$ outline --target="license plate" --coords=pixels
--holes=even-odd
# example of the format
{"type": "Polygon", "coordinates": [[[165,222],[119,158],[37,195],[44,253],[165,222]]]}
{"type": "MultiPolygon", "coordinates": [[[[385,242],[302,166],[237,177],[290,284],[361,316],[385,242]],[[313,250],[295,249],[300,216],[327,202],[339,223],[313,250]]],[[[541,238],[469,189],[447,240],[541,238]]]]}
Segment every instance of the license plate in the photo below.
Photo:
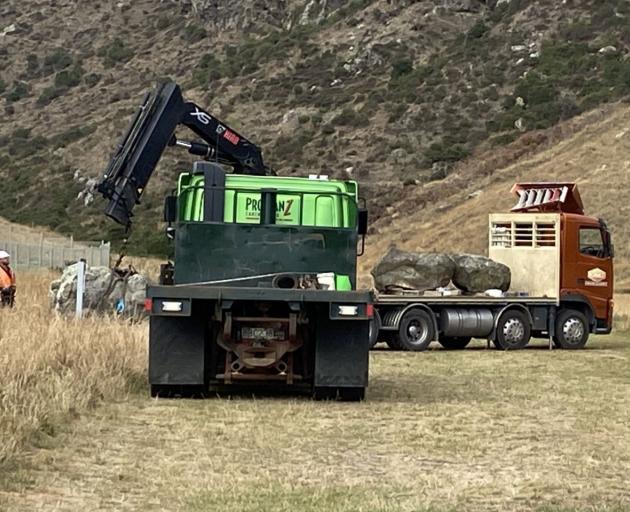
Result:
{"type": "Polygon", "coordinates": [[[282,330],[278,330],[271,327],[241,327],[241,335],[242,339],[255,339],[278,340],[284,340],[284,333],[282,330]]]}

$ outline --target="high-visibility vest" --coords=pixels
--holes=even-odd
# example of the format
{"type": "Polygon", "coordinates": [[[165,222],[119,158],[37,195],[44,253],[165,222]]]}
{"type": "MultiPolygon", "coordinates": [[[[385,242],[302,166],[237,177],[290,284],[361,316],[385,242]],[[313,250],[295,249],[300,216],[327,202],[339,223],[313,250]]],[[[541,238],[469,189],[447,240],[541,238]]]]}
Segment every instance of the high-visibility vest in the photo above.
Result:
{"type": "Polygon", "coordinates": [[[15,286],[16,282],[15,275],[13,271],[8,267],[0,265],[0,288],[6,288],[11,286],[15,286]]]}

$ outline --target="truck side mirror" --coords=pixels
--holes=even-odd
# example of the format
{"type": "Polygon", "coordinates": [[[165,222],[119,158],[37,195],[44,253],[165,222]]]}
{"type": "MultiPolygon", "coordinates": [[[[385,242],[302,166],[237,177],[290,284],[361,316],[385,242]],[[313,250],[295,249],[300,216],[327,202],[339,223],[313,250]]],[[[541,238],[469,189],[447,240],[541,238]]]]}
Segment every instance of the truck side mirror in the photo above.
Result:
{"type": "Polygon", "coordinates": [[[171,223],[177,221],[177,196],[171,195],[165,198],[164,209],[164,221],[170,224],[171,223]]]}
{"type": "Polygon", "coordinates": [[[359,208],[358,213],[357,230],[359,235],[366,235],[368,228],[368,212],[367,208],[359,208]]]}

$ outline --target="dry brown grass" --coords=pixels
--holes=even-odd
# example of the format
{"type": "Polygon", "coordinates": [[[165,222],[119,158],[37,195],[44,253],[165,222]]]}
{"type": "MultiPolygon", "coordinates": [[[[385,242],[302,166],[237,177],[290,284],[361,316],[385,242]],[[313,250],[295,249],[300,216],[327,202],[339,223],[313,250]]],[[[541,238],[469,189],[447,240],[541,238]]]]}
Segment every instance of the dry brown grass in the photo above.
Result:
{"type": "Polygon", "coordinates": [[[8,511],[49,510],[208,511],[212,510],[345,511],[511,510],[566,511],[621,511],[630,509],[627,475],[630,470],[630,346],[625,336],[595,338],[585,351],[548,351],[542,343],[521,352],[486,351],[478,341],[472,349],[457,353],[437,349],[424,353],[372,352],[370,393],[365,403],[320,403],[301,398],[247,398],[196,400],[153,400],[141,395],[132,395],[129,401],[107,404],[69,425],[43,448],[26,456],[0,492],[0,507],[8,511]]]}
{"type": "Polygon", "coordinates": [[[52,432],[65,415],[79,413],[99,402],[123,397],[143,377],[145,365],[146,325],[125,325],[112,318],[90,318],[79,321],[60,317],[49,310],[47,288],[54,275],[51,271],[18,274],[17,308],[0,310],[0,463],[12,456],[38,432],[52,432]]]}
{"type": "Polygon", "coordinates": [[[614,306],[614,326],[617,331],[630,331],[630,294],[617,294],[614,298],[615,305],[614,306]]]}

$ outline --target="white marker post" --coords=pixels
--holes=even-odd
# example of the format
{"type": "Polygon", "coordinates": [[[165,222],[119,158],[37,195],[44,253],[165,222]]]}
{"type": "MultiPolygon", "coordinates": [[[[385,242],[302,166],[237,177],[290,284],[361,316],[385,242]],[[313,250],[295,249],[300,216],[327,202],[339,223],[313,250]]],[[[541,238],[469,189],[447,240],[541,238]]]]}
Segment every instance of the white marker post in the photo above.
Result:
{"type": "Polygon", "coordinates": [[[75,318],[79,319],[82,318],[83,304],[83,299],[85,287],[85,277],[86,263],[85,259],[78,260],[77,284],[75,318]]]}

